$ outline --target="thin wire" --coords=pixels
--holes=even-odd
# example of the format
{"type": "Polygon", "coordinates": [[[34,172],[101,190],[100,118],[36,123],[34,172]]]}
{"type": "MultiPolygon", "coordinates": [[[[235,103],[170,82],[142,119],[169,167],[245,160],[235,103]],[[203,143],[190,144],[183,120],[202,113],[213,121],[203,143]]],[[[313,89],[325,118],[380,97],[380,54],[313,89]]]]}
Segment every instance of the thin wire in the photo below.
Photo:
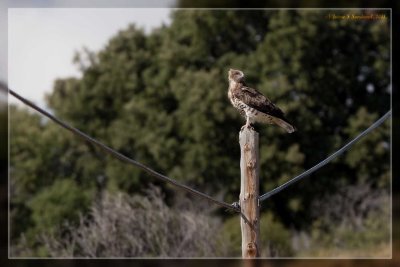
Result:
{"type": "MultiPolygon", "coordinates": [[[[162,180],[188,192],[208,200],[220,206],[239,212],[246,221],[248,220],[241,211],[239,205],[234,205],[238,203],[229,204],[216,199],[201,192],[191,188],[153,170],[139,162],[129,158],[122,154],[105,145],[100,142],[77,129],[63,122],[10,89],[8,88],[9,93],[24,103],[52,120],[64,128],[70,131],[89,142],[96,145],[120,160],[128,163],[140,168],[152,176],[162,180]]],[[[368,128],[340,149],[327,158],[308,170],[297,176],[285,183],[259,197],[260,202],[261,202],[285,189],[292,184],[309,175],[321,168],[350,148],[353,144],[373,130],[385,121],[389,117],[391,116],[392,111],[390,110],[383,116],[368,128]]],[[[5,86],[1,85],[2,89],[5,86]]]]}
{"type": "Polygon", "coordinates": [[[12,90],[8,88],[9,93],[30,107],[52,120],[59,125],[68,130],[87,141],[99,147],[113,156],[117,158],[122,161],[126,162],[139,168],[143,170],[152,176],[171,184],[183,190],[200,197],[210,201],[220,206],[233,210],[242,214],[240,208],[238,207],[216,199],[201,192],[191,188],[155,171],[141,163],[134,160],[125,156],[84,133],[77,129],[65,123],[49,113],[37,106],[35,104],[21,96],[12,90]]]}
{"type": "Polygon", "coordinates": [[[386,119],[390,117],[392,112],[390,109],[389,111],[369,127],[348,143],[337,151],[324,160],[319,163],[301,174],[293,178],[285,183],[266,193],[259,197],[260,201],[261,202],[274,195],[278,193],[294,183],[318,170],[320,168],[327,164],[334,159],[350,148],[353,144],[376,128],[383,123],[386,119]]]}

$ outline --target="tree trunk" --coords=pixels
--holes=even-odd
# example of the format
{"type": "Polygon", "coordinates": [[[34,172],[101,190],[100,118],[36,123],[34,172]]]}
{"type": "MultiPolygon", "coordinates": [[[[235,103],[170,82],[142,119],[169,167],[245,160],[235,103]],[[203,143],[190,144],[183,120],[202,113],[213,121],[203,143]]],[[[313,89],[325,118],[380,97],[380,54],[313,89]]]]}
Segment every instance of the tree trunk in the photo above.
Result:
{"type": "Polygon", "coordinates": [[[247,219],[241,218],[242,246],[242,258],[254,258],[260,256],[259,235],[259,168],[259,142],[258,133],[252,129],[244,128],[239,134],[239,140],[241,151],[241,158],[240,162],[241,174],[241,184],[240,197],[239,195],[241,211],[247,219]]]}

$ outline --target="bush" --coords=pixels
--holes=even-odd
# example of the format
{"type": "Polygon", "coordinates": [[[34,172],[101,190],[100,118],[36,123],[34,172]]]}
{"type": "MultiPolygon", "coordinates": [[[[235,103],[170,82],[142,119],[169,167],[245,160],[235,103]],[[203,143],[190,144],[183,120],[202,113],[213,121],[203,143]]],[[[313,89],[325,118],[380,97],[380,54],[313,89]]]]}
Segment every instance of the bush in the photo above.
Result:
{"type": "Polygon", "coordinates": [[[40,231],[48,231],[54,229],[65,221],[76,221],[79,217],[79,213],[84,211],[90,206],[91,192],[82,192],[83,190],[72,180],[63,179],[55,181],[54,184],[41,190],[31,201],[28,205],[32,211],[32,218],[35,225],[35,230],[40,231]]]}
{"type": "Polygon", "coordinates": [[[177,201],[180,209],[169,208],[166,204],[159,188],[155,187],[147,191],[147,196],[137,195],[131,197],[125,194],[119,193],[113,194],[105,193],[102,200],[97,204],[93,205],[89,216],[81,217],[79,225],[75,227],[71,226],[63,229],[57,234],[42,235],[40,242],[45,247],[48,254],[52,257],[185,257],[218,256],[221,250],[217,249],[217,243],[216,236],[221,224],[218,219],[208,216],[204,208],[196,206],[187,201],[182,205],[186,198],[177,201]]]}
{"type": "MultiPolygon", "coordinates": [[[[389,194],[386,190],[373,188],[368,183],[342,188],[339,192],[313,202],[313,207],[315,219],[311,228],[309,237],[303,236],[303,244],[297,247],[298,253],[309,255],[334,256],[351,254],[351,256],[366,256],[365,251],[384,246],[390,245],[390,199],[389,194]]],[[[378,255],[374,252],[373,256],[388,256],[386,250],[381,250],[386,255],[378,255]]]]}

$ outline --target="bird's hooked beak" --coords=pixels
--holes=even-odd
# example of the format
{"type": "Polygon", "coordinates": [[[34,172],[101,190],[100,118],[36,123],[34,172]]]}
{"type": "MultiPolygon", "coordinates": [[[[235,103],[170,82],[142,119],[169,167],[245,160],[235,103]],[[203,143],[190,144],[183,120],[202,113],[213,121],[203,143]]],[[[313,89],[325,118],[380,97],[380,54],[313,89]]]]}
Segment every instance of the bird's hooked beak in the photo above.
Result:
{"type": "Polygon", "coordinates": [[[237,70],[233,69],[230,68],[228,72],[228,78],[231,79],[233,78],[234,74],[237,70]]]}
{"type": "Polygon", "coordinates": [[[232,75],[234,71],[237,71],[234,69],[229,69],[228,73],[230,77],[232,75]]]}
{"type": "Polygon", "coordinates": [[[228,79],[231,80],[237,81],[239,80],[243,80],[244,76],[243,72],[239,70],[231,69],[229,69],[228,74],[228,79]]]}

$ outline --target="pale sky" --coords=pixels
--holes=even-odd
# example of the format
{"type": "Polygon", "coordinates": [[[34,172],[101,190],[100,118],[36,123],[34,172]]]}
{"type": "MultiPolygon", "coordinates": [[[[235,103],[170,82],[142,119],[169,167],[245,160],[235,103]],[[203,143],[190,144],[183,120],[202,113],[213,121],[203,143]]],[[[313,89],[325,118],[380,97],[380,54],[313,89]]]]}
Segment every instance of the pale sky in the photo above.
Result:
{"type": "MultiPolygon", "coordinates": [[[[8,12],[8,83],[10,88],[43,107],[45,106],[44,97],[45,92],[50,92],[55,79],[80,75],[72,61],[75,51],[80,51],[85,46],[91,51],[97,51],[104,47],[108,40],[120,30],[126,28],[129,23],[134,23],[138,26],[144,28],[147,33],[156,27],[170,23],[169,15],[171,10],[167,8],[132,8],[128,9],[116,8],[9,8],[8,12]]],[[[13,103],[19,102],[10,96],[9,101],[13,103]]]]}

